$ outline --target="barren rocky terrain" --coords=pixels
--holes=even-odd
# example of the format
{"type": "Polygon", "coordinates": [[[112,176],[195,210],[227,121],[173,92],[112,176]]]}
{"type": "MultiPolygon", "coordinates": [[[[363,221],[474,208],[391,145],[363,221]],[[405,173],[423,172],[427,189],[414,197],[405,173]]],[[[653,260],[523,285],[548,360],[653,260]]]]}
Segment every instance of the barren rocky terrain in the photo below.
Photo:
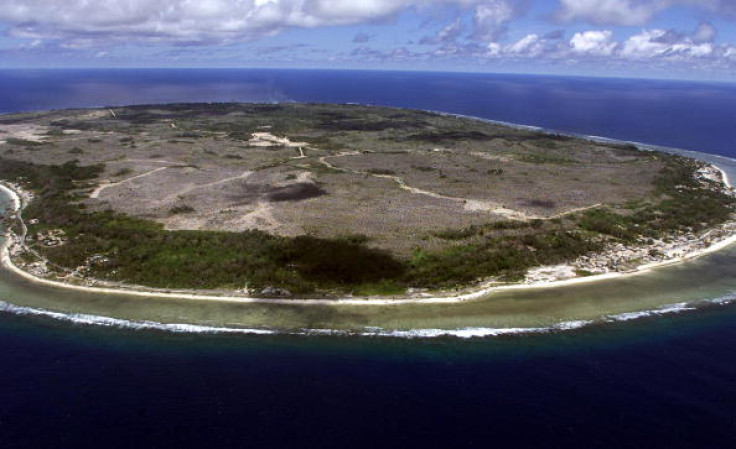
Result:
{"type": "Polygon", "coordinates": [[[15,262],[42,277],[80,283],[223,291],[270,297],[311,297],[424,295],[428,289],[445,292],[501,283],[587,276],[612,271],[624,271],[709,247],[733,234],[734,196],[717,169],[692,159],[621,144],[605,143],[436,113],[370,106],[305,104],[174,104],[42,112],[0,116],[0,179],[34,195],[22,212],[25,222],[7,216],[8,222],[27,228],[16,247],[15,262]]]}
{"type": "Polygon", "coordinates": [[[418,247],[430,249],[448,245],[446,241],[433,236],[435,232],[505,220],[545,219],[603,204],[617,206],[632,201],[653,201],[653,182],[663,165],[655,155],[631,148],[495,125],[476,120],[416,111],[348,105],[221,105],[142,106],[93,110],[72,110],[5,116],[0,119],[0,153],[4,157],[41,164],[60,164],[77,159],[81,165],[104,163],[104,171],[83,202],[89,210],[113,210],[163,223],[168,230],[190,229],[236,231],[258,229],[285,236],[310,235],[329,238],[357,234],[368,236],[371,246],[391,250],[405,256],[418,247]]]}

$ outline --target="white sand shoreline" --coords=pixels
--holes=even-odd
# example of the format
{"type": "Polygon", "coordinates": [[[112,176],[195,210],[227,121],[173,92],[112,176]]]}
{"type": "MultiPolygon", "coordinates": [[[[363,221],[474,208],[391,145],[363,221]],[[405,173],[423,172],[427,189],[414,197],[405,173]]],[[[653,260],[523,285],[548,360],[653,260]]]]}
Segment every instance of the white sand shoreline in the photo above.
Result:
{"type": "MultiPolygon", "coordinates": [[[[644,274],[656,268],[675,264],[694,259],[717,251],[736,243],[736,235],[731,236],[702,249],[671,259],[639,266],[630,271],[622,272],[613,272],[553,281],[487,287],[454,295],[427,297],[365,297],[361,298],[347,297],[328,299],[297,299],[260,298],[235,293],[218,295],[198,294],[188,290],[182,291],[173,290],[165,291],[150,289],[141,286],[115,287],[82,286],[38,277],[22,269],[13,263],[10,254],[11,249],[16,243],[17,236],[9,228],[5,233],[5,239],[0,250],[0,265],[17,275],[35,284],[83,292],[151,298],[176,299],[252,304],[299,305],[316,305],[383,306],[413,304],[452,304],[482,299],[495,293],[506,291],[554,288],[595,282],[644,274]]],[[[22,193],[15,190],[11,185],[0,182],[0,189],[11,198],[12,212],[22,221],[22,193]]],[[[710,164],[722,174],[724,184],[732,190],[727,174],[720,167],[710,164]]]]}

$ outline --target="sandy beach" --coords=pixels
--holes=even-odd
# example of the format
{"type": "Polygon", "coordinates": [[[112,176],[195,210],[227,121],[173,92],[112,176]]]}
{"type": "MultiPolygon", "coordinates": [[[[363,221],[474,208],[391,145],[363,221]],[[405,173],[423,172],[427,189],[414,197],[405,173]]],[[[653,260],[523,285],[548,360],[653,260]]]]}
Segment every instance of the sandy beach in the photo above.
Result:
{"type": "MultiPolygon", "coordinates": [[[[496,292],[561,287],[595,282],[644,274],[656,268],[676,264],[718,251],[736,242],[736,234],[715,243],[706,248],[690,252],[679,257],[639,266],[628,272],[611,272],[582,277],[559,280],[508,285],[482,287],[469,291],[443,295],[416,297],[346,297],[330,299],[279,299],[254,297],[238,292],[215,294],[196,293],[190,290],[156,289],[139,286],[84,286],[38,277],[22,269],[14,264],[10,255],[12,247],[18,243],[16,235],[7,229],[0,253],[0,264],[17,275],[36,284],[91,293],[122,295],[140,297],[170,299],[183,299],[199,301],[215,301],[235,303],[255,303],[297,305],[350,305],[383,306],[411,304],[450,304],[483,299],[492,295],[496,292]]],[[[15,190],[17,187],[0,182],[0,189],[11,198],[12,211],[22,222],[23,192],[15,190]]],[[[712,165],[721,173],[724,183],[729,189],[733,189],[726,173],[719,167],[712,165]]],[[[105,284],[101,280],[96,283],[105,284]]]]}

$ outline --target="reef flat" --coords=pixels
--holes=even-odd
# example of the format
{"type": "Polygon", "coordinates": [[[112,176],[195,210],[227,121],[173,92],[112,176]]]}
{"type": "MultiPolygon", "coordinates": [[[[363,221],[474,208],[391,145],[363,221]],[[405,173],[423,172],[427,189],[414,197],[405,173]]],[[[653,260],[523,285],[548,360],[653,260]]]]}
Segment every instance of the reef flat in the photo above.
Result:
{"type": "Polygon", "coordinates": [[[732,238],[733,192],[718,168],[687,158],[622,144],[601,142],[422,111],[351,105],[263,104],[179,104],[15,114],[0,117],[0,175],[15,192],[26,193],[24,204],[6,218],[15,236],[9,250],[11,263],[38,278],[82,287],[137,288],[145,292],[170,290],[230,298],[364,298],[453,299],[492,289],[620,273],[701,253],[732,238]]]}

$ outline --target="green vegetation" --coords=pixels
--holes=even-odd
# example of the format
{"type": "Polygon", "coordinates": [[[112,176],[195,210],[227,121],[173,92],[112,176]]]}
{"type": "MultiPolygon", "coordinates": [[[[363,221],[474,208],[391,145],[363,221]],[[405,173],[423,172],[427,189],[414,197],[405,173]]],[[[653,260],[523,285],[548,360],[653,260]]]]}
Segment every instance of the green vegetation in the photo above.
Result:
{"type": "Polygon", "coordinates": [[[198,132],[191,131],[188,131],[177,134],[177,137],[184,138],[199,138],[203,137],[202,133],[198,132]]]}
{"type": "Polygon", "coordinates": [[[577,162],[577,161],[568,157],[551,154],[542,154],[533,153],[529,154],[521,155],[520,160],[524,162],[536,164],[573,164],[577,162]]]}
{"type": "Polygon", "coordinates": [[[36,147],[44,145],[44,143],[42,142],[16,138],[6,138],[6,143],[9,145],[23,146],[30,147],[36,147]]]}
{"type": "Polygon", "coordinates": [[[394,175],[397,173],[393,170],[387,169],[373,168],[371,168],[367,170],[368,173],[378,175],[394,175]]]}
{"type": "Polygon", "coordinates": [[[170,214],[174,215],[179,214],[184,214],[196,212],[194,208],[188,205],[180,205],[182,206],[177,206],[173,207],[169,210],[170,214]]]}
{"type": "MultiPolygon", "coordinates": [[[[38,218],[43,228],[63,228],[70,240],[64,246],[43,249],[44,254],[57,265],[69,267],[83,266],[91,255],[104,255],[110,263],[94,265],[92,275],[98,278],[164,288],[241,288],[246,284],[256,289],[271,286],[286,288],[292,293],[307,294],[319,291],[354,291],[363,294],[394,294],[407,287],[450,287],[468,283],[492,275],[502,275],[509,280],[534,265],[558,262],[598,248],[595,243],[572,232],[554,232],[538,235],[525,235],[518,238],[490,238],[478,244],[462,245],[443,251],[417,254],[409,261],[401,261],[382,251],[366,247],[366,236],[352,235],[337,239],[322,239],[306,236],[291,238],[273,236],[260,231],[234,233],[207,231],[165,231],[160,224],[107,211],[87,213],[74,202],[77,189],[90,187],[85,182],[101,174],[102,166],[83,167],[73,163],[56,166],[45,166],[13,161],[1,161],[0,176],[6,179],[24,178],[40,194],[26,211],[26,218],[38,218]]],[[[490,224],[488,228],[503,229],[523,228],[533,230],[537,225],[533,223],[501,222],[490,224]]],[[[171,213],[187,213],[190,208],[183,206],[171,213]]],[[[470,232],[478,233],[480,228],[471,228],[470,232]]]]}
{"type": "Polygon", "coordinates": [[[625,242],[632,242],[647,238],[660,237],[668,233],[692,231],[697,232],[726,221],[734,211],[735,200],[716,186],[702,186],[692,174],[702,165],[690,159],[677,156],[663,155],[666,164],[656,182],[656,194],[663,199],[657,204],[651,205],[644,203],[628,202],[622,206],[632,213],[624,214],[617,213],[610,209],[601,208],[587,211],[580,216],[578,222],[580,228],[612,237],[625,242]]]}
{"type": "Polygon", "coordinates": [[[327,136],[317,136],[297,135],[292,138],[293,141],[298,141],[305,142],[314,147],[329,151],[340,151],[344,149],[344,146],[335,142],[327,136]]]}
{"type": "Polygon", "coordinates": [[[590,252],[602,249],[602,243],[570,231],[553,231],[540,234],[528,234],[517,237],[487,238],[476,244],[460,245],[446,250],[426,254],[422,253],[415,255],[407,278],[412,286],[450,287],[469,283],[495,275],[509,281],[519,279],[530,268],[534,266],[560,263],[590,252]]]}
{"type": "Polygon", "coordinates": [[[496,136],[477,131],[445,130],[447,131],[429,131],[410,135],[404,138],[398,139],[400,141],[416,141],[433,143],[437,144],[441,143],[463,141],[461,140],[487,141],[496,138],[496,136]]]}
{"type": "Polygon", "coordinates": [[[122,168],[114,173],[113,176],[118,177],[120,177],[128,175],[132,173],[132,171],[131,169],[126,167],[127,168],[122,168]]]}
{"type": "Polygon", "coordinates": [[[70,240],[62,247],[42,249],[45,255],[59,266],[74,267],[84,265],[91,255],[105,255],[111,262],[93,268],[92,275],[101,279],[165,288],[241,288],[245,284],[257,288],[272,286],[285,288],[294,293],[307,294],[316,290],[335,289],[342,291],[365,284],[364,291],[384,282],[402,276],[405,267],[388,254],[362,246],[362,237],[328,240],[305,236],[290,238],[272,236],[260,231],[236,233],[205,231],[165,231],[160,224],[110,212],[87,213],[75,203],[77,189],[90,187],[85,181],[95,178],[103,170],[102,166],[82,167],[74,163],[57,166],[44,166],[3,159],[0,163],[0,175],[3,179],[24,180],[40,194],[25,211],[26,218],[38,218],[43,228],[63,228],[70,240]]]}
{"type": "MultiPolygon", "coordinates": [[[[354,106],[217,104],[117,107],[115,120],[106,115],[86,121],[75,118],[54,118],[53,144],[15,139],[9,146],[18,158],[26,161],[31,149],[45,144],[44,159],[60,165],[38,165],[9,158],[0,160],[0,179],[21,180],[38,194],[23,216],[40,221],[29,230],[62,229],[68,238],[63,246],[34,248],[62,267],[89,266],[93,278],[164,288],[229,289],[283,289],[300,296],[339,293],[395,295],[409,288],[453,288],[467,286],[481,279],[519,280],[530,267],[566,262],[615,242],[650,242],[677,232],[697,232],[729,220],[735,201],[717,185],[704,185],[692,176],[702,165],[689,159],[627,147],[579,141],[565,136],[556,136],[419,112],[354,106]],[[162,201],[159,189],[127,208],[111,200],[84,200],[105,169],[102,165],[84,165],[67,159],[78,158],[89,164],[101,160],[132,167],[137,174],[146,170],[145,157],[176,162],[175,167],[200,167],[216,180],[232,176],[234,169],[261,172],[246,187],[234,182],[205,194],[162,201]],[[597,203],[607,205],[546,220],[478,222],[479,213],[458,213],[458,201],[430,201],[422,195],[405,195],[392,184],[362,176],[367,172],[376,175],[402,175],[407,185],[469,201],[489,195],[506,208],[547,216],[597,203]],[[180,214],[190,214],[185,221],[227,230],[241,208],[256,201],[269,202],[276,224],[289,224],[291,229],[310,229],[315,235],[285,238],[260,231],[168,231],[145,216],[164,221],[180,214]],[[247,141],[256,130],[310,143],[303,157],[295,158],[295,148],[248,146],[247,141]],[[389,198],[390,207],[382,209],[381,226],[375,226],[374,209],[362,206],[377,198],[389,198]],[[574,190],[584,183],[601,182],[592,192],[570,194],[568,180],[575,180],[574,190]],[[95,130],[64,142],[64,129],[95,130]],[[121,145],[89,145],[103,140],[86,137],[110,130],[103,142],[121,145]],[[310,171],[303,181],[283,183],[300,179],[296,172],[310,171]],[[102,209],[126,210],[140,218],[102,209]]],[[[126,176],[132,172],[124,167],[112,176],[126,176]]]]}

